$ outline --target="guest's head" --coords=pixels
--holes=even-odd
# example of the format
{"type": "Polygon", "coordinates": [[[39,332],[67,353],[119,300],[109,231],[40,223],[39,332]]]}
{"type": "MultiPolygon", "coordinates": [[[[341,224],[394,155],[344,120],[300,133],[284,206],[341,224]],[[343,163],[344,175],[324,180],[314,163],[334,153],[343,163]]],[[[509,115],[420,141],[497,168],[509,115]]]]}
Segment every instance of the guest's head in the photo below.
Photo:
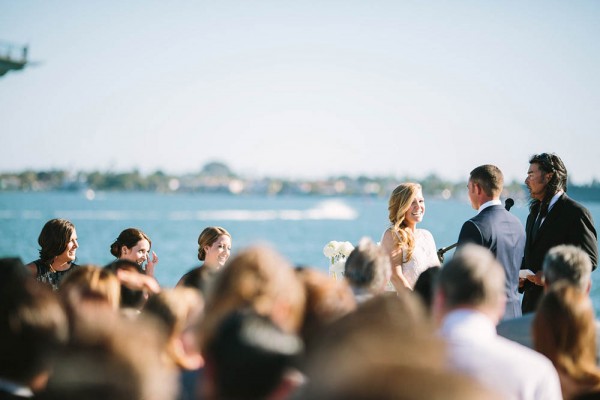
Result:
{"type": "Polygon", "coordinates": [[[436,279],[442,267],[436,266],[428,268],[420,274],[416,281],[413,289],[415,294],[417,294],[422,300],[428,310],[431,310],[433,299],[433,293],[436,279]]]}
{"type": "Polygon", "coordinates": [[[197,290],[184,287],[179,287],[172,289],[166,289],[150,297],[143,308],[143,314],[157,318],[165,329],[168,337],[166,352],[168,356],[179,368],[191,370],[199,368],[202,363],[202,359],[197,348],[195,338],[192,333],[197,327],[203,312],[204,304],[203,298],[197,290]]]}
{"type": "MultiPolygon", "coordinates": [[[[46,286],[39,283],[30,276],[19,275],[15,269],[16,275],[3,274],[3,282],[8,284],[0,286],[0,379],[11,381],[28,387],[35,392],[41,389],[45,386],[49,374],[58,357],[58,352],[68,339],[68,325],[66,315],[55,293],[46,286]]],[[[2,272],[7,272],[8,268],[2,272]]]]}
{"type": "Polygon", "coordinates": [[[595,314],[591,300],[587,294],[566,282],[558,282],[546,291],[539,304],[535,315],[532,327],[532,336],[535,349],[551,360],[561,376],[565,398],[571,398],[573,393],[566,393],[565,376],[576,382],[578,386],[589,389],[600,390],[600,371],[596,365],[596,331],[595,314]]]}
{"type": "Polygon", "coordinates": [[[144,275],[142,267],[138,263],[124,259],[117,259],[117,260],[105,266],[104,268],[114,273],[119,279],[121,285],[120,298],[120,308],[140,310],[146,299],[146,293],[148,293],[148,288],[145,284],[146,281],[154,280],[154,278],[144,275]]]}
{"type": "Polygon", "coordinates": [[[122,231],[110,247],[110,251],[112,255],[119,259],[123,259],[131,261],[141,265],[148,259],[149,254],[151,247],[151,240],[145,233],[138,229],[134,228],[129,228],[122,231]]]}
{"type": "Polygon", "coordinates": [[[479,166],[471,171],[467,187],[468,187],[468,194],[473,208],[477,210],[481,205],[490,200],[499,198],[503,188],[504,181],[502,171],[496,166],[487,164],[479,166]]]}
{"type": "Polygon", "coordinates": [[[230,233],[222,227],[216,226],[211,226],[204,229],[198,237],[198,259],[206,265],[217,268],[222,267],[228,259],[231,253],[232,239],[230,233]]]}
{"type": "Polygon", "coordinates": [[[233,257],[228,263],[227,268],[221,269],[210,286],[206,296],[205,315],[203,321],[202,335],[208,339],[214,332],[216,327],[224,316],[237,309],[249,308],[261,315],[268,316],[285,331],[292,332],[298,332],[303,320],[305,301],[304,289],[294,272],[293,266],[276,251],[264,245],[245,248],[233,257]]]}
{"type": "Polygon", "coordinates": [[[206,380],[203,386],[206,398],[215,399],[265,399],[280,391],[284,383],[285,375],[292,366],[294,359],[302,350],[302,341],[294,334],[282,330],[267,317],[257,314],[250,310],[236,310],[227,315],[218,325],[216,333],[206,346],[206,380]]]}
{"type": "Polygon", "coordinates": [[[67,309],[76,308],[79,302],[88,299],[93,299],[97,301],[104,301],[108,307],[114,310],[118,310],[120,303],[120,284],[118,278],[112,271],[92,265],[83,265],[69,273],[61,282],[59,288],[59,294],[66,305],[67,309]]]}
{"type": "Polygon", "coordinates": [[[75,260],[76,256],[76,251],[78,247],[78,240],[75,227],[70,221],[63,219],[52,219],[47,222],[42,229],[38,238],[38,243],[40,247],[39,254],[41,260],[48,263],[52,263],[56,258],[63,262],[71,262],[75,260]]]}
{"type": "Polygon", "coordinates": [[[558,155],[551,153],[540,153],[532,156],[529,161],[529,167],[525,183],[529,190],[532,201],[532,206],[540,202],[547,205],[554,194],[560,190],[567,191],[567,182],[568,176],[566,167],[558,155]]]}
{"type": "Polygon", "coordinates": [[[356,309],[356,301],[349,285],[345,280],[334,280],[325,273],[314,268],[306,267],[296,268],[296,274],[304,287],[306,300],[306,307],[304,317],[300,331],[301,336],[308,349],[314,337],[318,336],[322,330],[326,328],[329,324],[356,309]]]}
{"type": "Polygon", "coordinates": [[[589,293],[591,286],[591,281],[592,263],[587,253],[578,247],[571,245],[558,245],[549,250],[544,259],[543,263],[544,283],[546,288],[560,281],[565,281],[583,291],[589,293]]]}
{"type": "Polygon", "coordinates": [[[383,293],[391,275],[391,265],[389,256],[384,249],[377,245],[370,238],[362,238],[348,257],[345,263],[345,278],[349,283],[353,290],[364,291],[374,294],[383,293]]]}
{"type": "Polygon", "coordinates": [[[315,350],[310,354],[307,371],[308,382],[298,398],[331,400],[354,399],[364,400],[371,399],[467,399],[494,398],[472,381],[447,369],[445,344],[442,339],[436,335],[421,303],[407,290],[393,295],[382,294],[360,304],[357,310],[332,323],[317,340],[315,350]]]}
{"type": "Polygon", "coordinates": [[[163,360],[164,338],[161,329],[155,325],[155,321],[142,318],[130,320],[111,310],[90,305],[90,309],[80,314],[78,328],[67,347],[61,354],[60,362],[56,363],[46,390],[39,398],[43,400],[102,400],[106,399],[117,400],[174,400],[177,389],[177,370],[163,360]]]}
{"type": "Polygon", "coordinates": [[[30,277],[28,270],[24,268],[24,265],[20,257],[5,257],[0,259],[0,293],[2,293],[5,287],[9,287],[12,285],[18,285],[23,280],[30,277]]]}
{"type": "Polygon", "coordinates": [[[506,300],[505,289],[505,276],[503,268],[496,259],[489,249],[473,244],[466,244],[455,252],[452,259],[441,268],[435,285],[433,311],[436,318],[440,320],[449,312],[460,308],[476,310],[485,314],[496,324],[504,314],[506,300]]]}

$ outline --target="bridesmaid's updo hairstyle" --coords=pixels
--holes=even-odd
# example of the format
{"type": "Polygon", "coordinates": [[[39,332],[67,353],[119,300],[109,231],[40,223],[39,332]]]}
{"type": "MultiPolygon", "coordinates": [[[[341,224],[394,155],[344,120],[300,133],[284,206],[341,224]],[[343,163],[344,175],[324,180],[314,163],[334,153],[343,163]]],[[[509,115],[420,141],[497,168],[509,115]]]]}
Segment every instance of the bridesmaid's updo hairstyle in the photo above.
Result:
{"type": "Polygon", "coordinates": [[[38,238],[38,243],[40,247],[39,254],[42,261],[48,262],[65,251],[70,240],[75,227],[71,222],[65,219],[52,219],[45,224],[38,238]]]}
{"type": "Polygon", "coordinates": [[[151,240],[145,233],[138,229],[134,228],[129,228],[124,230],[123,230],[113,244],[111,245],[110,250],[111,254],[117,258],[121,258],[122,248],[124,246],[130,248],[134,247],[139,241],[144,239],[148,241],[151,248],[151,240]]]}
{"type": "Polygon", "coordinates": [[[231,238],[231,236],[227,230],[221,227],[217,226],[212,226],[204,229],[199,236],[198,241],[198,258],[200,261],[204,261],[206,256],[206,252],[204,248],[207,246],[212,246],[212,244],[218,240],[220,236],[225,235],[231,238]]]}

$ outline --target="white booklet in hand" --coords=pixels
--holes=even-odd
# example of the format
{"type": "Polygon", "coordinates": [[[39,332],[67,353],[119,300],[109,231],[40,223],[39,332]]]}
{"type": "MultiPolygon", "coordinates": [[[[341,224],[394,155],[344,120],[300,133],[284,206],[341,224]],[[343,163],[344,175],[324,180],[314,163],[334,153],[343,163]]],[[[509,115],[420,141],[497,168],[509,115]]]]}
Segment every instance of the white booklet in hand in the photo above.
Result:
{"type": "Polygon", "coordinates": [[[519,273],[519,278],[525,279],[529,276],[531,275],[535,275],[536,274],[532,271],[528,269],[524,270],[520,270],[519,273]]]}

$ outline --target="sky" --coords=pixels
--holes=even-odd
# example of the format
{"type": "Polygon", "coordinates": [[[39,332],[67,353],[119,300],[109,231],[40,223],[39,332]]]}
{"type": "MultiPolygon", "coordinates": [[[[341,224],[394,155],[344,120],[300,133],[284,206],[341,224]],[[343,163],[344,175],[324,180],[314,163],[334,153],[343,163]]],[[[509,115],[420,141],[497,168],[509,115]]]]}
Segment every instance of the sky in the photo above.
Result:
{"type": "Polygon", "coordinates": [[[101,170],[182,173],[197,172],[208,162],[221,161],[241,176],[310,179],[341,175],[395,176],[421,178],[433,173],[450,180],[465,180],[473,167],[489,163],[499,165],[508,180],[524,180],[531,154],[554,151],[565,161],[571,182],[582,184],[600,178],[600,1],[473,1],[331,0],[97,1],[0,0],[0,41],[28,45],[31,67],[0,77],[0,171],[11,172],[27,169],[101,170]]]}

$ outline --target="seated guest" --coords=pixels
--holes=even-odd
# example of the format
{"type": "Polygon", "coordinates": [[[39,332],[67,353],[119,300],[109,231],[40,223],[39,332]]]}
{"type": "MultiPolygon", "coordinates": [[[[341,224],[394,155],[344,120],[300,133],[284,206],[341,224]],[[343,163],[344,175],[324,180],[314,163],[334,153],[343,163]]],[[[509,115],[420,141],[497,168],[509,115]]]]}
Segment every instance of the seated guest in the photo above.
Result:
{"type": "Polygon", "coordinates": [[[167,358],[177,367],[180,373],[180,391],[178,399],[183,400],[194,399],[197,391],[196,384],[204,362],[197,344],[195,333],[203,313],[204,302],[202,296],[196,289],[187,287],[178,287],[171,289],[167,289],[149,297],[142,311],[142,315],[157,318],[164,328],[168,337],[165,350],[167,358]]]}
{"type": "Polygon", "coordinates": [[[414,289],[414,293],[418,295],[424,303],[428,311],[430,311],[432,306],[434,284],[437,277],[442,267],[435,266],[429,268],[422,273],[417,280],[414,289]]]}
{"type": "Polygon", "coordinates": [[[207,342],[205,355],[206,359],[206,368],[204,390],[204,398],[215,400],[224,399],[250,400],[259,399],[287,399],[296,387],[296,382],[288,378],[293,366],[294,358],[302,351],[302,342],[296,335],[283,331],[267,317],[261,316],[250,310],[236,310],[222,319],[212,339],[207,342]]]}
{"type": "Polygon", "coordinates": [[[307,366],[308,381],[299,390],[297,398],[327,400],[350,399],[357,400],[380,399],[452,399],[460,400],[501,399],[495,394],[464,375],[446,369],[444,343],[436,334],[420,302],[409,291],[400,291],[396,294],[382,294],[360,304],[357,310],[333,322],[316,341],[315,350],[310,353],[307,366]]]}
{"type": "MultiPolygon", "coordinates": [[[[585,293],[589,294],[591,287],[591,283],[592,263],[587,253],[578,247],[571,245],[558,245],[551,249],[546,255],[543,262],[542,268],[544,279],[544,291],[549,290],[554,284],[567,282],[585,293]]],[[[528,347],[533,348],[531,329],[535,313],[531,312],[525,314],[521,317],[500,322],[497,327],[498,334],[528,347]]],[[[597,340],[600,340],[600,323],[596,320],[596,328],[597,340]]],[[[600,349],[597,349],[596,359],[600,361],[600,349]]]]}
{"type": "Polygon", "coordinates": [[[59,283],[70,271],[78,266],[74,263],[76,257],[76,253],[78,246],[78,239],[75,227],[70,221],[63,219],[52,219],[45,224],[38,238],[38,243],[40,247],[39,253],[40,257],[26,266],[34,275],[37,280],[50,285],[54,290],[58,290],[59,283]]]}
{"type": "Polygon", "coordinates": [[[309,352],[314,338],[319,336],[322,330],[327,328],[329,324],[356,309],[356,301],[348,284],[345,280],[334,280],[325,273],[314,268],[306,267],[300,267],[296,269],[296,275],[304,286],[306,301],[304,317],[300,331],[300,335],[304,342],[305,346],[305,352],[309,352]]]}
{"type": "Polygon", "coordinates": [[[58,360],[58,352],[68,339],[68,327],[66,315],[57,298],[50,288],[35,281],[29,274],[23,276],[24,266],[19,259],[3,259],[0,263],[0,399],[24,399],[32,397],[44,388],[53,368],[58,360]]]}
{"type": "Polygon", "coordinates": [[[440,333],[448,344],[450,368],[463,372],[502,394],[504,398],[519,399],[561,399],[562,395],[557,372],[551,362],[539,353],[497,335],[494,327],[503,316],[506,298],[503,268],[489,249],[473,244],[466,244],[456,251],[452,259],[443,266],[438,276],[434,292],[433,315],[440,324],[440,333]]]}
{"type": "Polygon", "coordinates": [[[563,283],[558,283],[545,292],[538,306],[533,323],[533,336],[534,348],[552,361],[559,374],[564,400],[571,400],[578,396],[592,392],[600,396],[600,369],[596,364],[596,329],[594,311],[591,300],[587,294],[573,286],[563,283]]]}
{"type": "Polygon", "coordinates": [[[239,252],[228,262],[227,267],[219,270],[205,297],[205,313],[201,325],[201,341],[210,340],[222,318],[234,310],[250,308],[259,314],[268,317],[286,332],[298,333],[302,325],[305,307],[305,293],[302,284],[297,277],[291,264],[276,251],[267,246],[261,245],[247,248],[239,252]]]}
{"type": "Polygon", "coordinates": [[[46,400],[175,400],[177,391],[176,369],[162,358],[165,340],[161,330],[154,321],[142,317],[131,320],[105,307],[96,307],[97,304],[85,303],[78,311],[78,328],[71,337],[68,345],[60,355],[60,362],[55,364],[52,375],[45,390],[40,394],[39,399],[46,400]]]}
{"type": "Polygon", "coordinates": [[[141,266],[137,263],[129,260],[119,259],[105,266],[104,268],[114,273],[119,280],[121,288],[120,297],[120,308],[127,314],[131,316],[135,315],[140,311],[150,294],[154,294],[160,292],[160,287],[154,278],[145,274],[141,266]]]}
{"type": "Polygon", "coordinates": [[[67,309],[76,307],[79,300],[86,297],[93,297],[106,302],[107,306],[114,310],[118,310],[120,303],[120,283],[116,275],[111,271],[92,265],[83,265],[73,271],[61,281],[58,292],[61,298],[63,299],[67,309]]]}
{"type": "Polygon", "coordinates": [[[357,247],[352,250],[345,263],[345,277],[351,287],[357,301],[361,302],[386,291],[386,287],[388,282],[391,277],[391,264],[389,256],[383,248],[376,245],[373,241],[368,238],[362,238],[357,247]]]}

